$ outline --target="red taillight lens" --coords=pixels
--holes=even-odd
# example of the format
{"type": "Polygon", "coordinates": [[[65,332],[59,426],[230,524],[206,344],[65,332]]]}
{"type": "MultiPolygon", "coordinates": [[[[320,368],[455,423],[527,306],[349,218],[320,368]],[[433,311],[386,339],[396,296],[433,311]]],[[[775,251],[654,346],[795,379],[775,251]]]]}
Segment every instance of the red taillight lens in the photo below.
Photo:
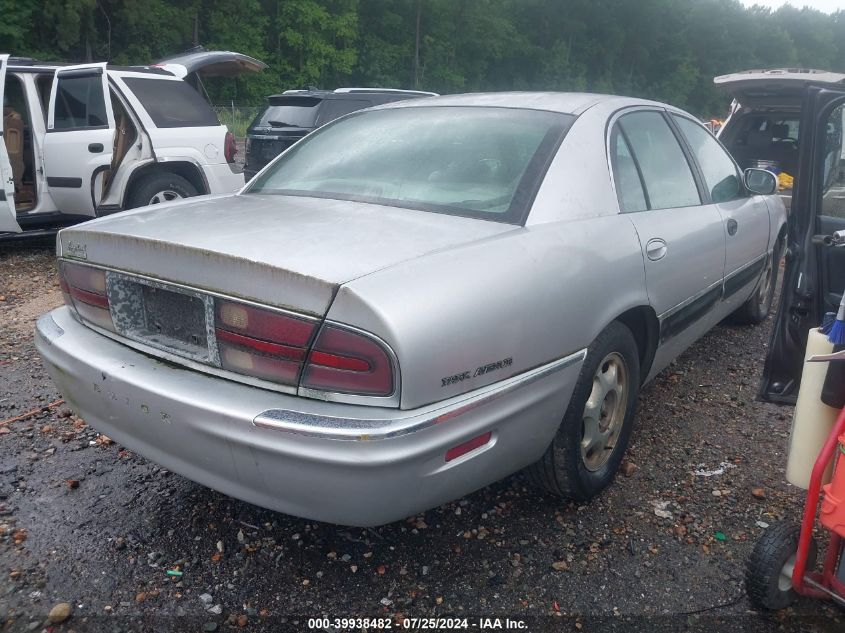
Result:
{"type": "Polygon", "coordinates": [[[307,353],[307,347],[317,326],[312,322],[244,304],[222,300],[216,300],[216,336],[221,365],[225,369],[282,384],[296,385],[307,353]]]}
{"type": "Polygon", "coordinates": [[[111,331],[115,330],[109,307],[109,303],[106,287],[106,276],[105,271],[92,267],[62,262],[60,266],[60,284],[66,304],[75,310],[77,314],[82,320],[111,331]]]}
{"type": "Polygon", "coordinates": [[[235,138],[232,132],[227,132],[225,137],[224,146],[224,153],[227,163],[233,163],[238,150],[235,138]]]}
{"type": "Polygon", "coordinates": [[[307,388],[338,392],[378,396],[387,396],[392,394],[394,389],[393,376],[393,365],[387,353],[379,343],[368,336],[349,330],[327,325],[323,327],[314,344],[302,377],[301,385],[307,388]]]}

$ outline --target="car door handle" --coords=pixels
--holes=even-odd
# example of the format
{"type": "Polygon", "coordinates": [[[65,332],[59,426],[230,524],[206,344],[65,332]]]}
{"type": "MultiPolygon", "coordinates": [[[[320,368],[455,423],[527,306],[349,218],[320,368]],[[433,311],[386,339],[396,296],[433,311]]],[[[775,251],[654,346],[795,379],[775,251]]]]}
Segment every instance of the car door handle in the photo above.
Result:
{"type": "Polygon", "coordinates": [[[104,147],[102,143],[92,143],[88,145],[88,151],[92,153],[99,153],[103,152],[104,148],[104,147]]]}
{"type": "Polygon", "coordinates": [[[738,222],[732,218],[727,221],[727,231],[730,236],[732,236],[736,234],[738,230],[738,222]]]}
{"type": "Polygon", "coordinates": [[[662,259],[667,254],[667,246],[665,240],[658,238],[650,239],[646,246],[646,255],[650,260],[655,261],[662,259]]]}

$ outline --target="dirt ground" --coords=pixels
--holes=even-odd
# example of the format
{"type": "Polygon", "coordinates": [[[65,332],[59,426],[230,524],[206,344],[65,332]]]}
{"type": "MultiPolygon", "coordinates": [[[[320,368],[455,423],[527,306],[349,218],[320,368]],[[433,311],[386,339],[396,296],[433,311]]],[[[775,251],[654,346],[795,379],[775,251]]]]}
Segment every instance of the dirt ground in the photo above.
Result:
{"type": "Polygon", "coordinates": [[[0,630],[49,631],[46,615],[58,603],[69,602],[73,614],[56,631],[352,630],[367,627],[367,622],[335,622],[333,618],[382,617],[401,623],[401,617],[467,617],[467,630],[497,630],[491,618],[507,618],[528,630],[769,631],[844,631],[845,613],[820,602],[801,600],[789,611],[763,616],[752,612],[743,590],[744,560],[767,525],[798,519],[803,496],[783,480],[791,410],[754,401],[772,321],[758,328],[719,326],[644,389],[626,471],[599,499],[581,506],[535,493],[518,474],[467,497],[401,522],[367,530],[321,524],[275,513],[229,498],[164,470],[104,438],[62,405],[49,406],[61,399],[32,345],[34,318],[61,302],[50,248],[0,247],[0,421],[44,408],[23,420],[0,424],[0,630]]]}

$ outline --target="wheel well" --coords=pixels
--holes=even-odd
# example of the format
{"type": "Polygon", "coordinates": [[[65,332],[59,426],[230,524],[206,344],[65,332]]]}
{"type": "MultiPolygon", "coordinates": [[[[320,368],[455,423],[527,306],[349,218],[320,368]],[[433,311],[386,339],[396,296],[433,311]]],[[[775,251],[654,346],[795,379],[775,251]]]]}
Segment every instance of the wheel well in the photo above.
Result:
{"type": "Polygon", "coordinates": [[[125,207],[130,193],[139,180],[151,174],[162,173],[172,173],[181,176],[190,182],[199,193],[200,195],[208,193],[208,188],[202,175],[199,168],[195,164],[185,161],[172,161],[174,162],[154,163],[135,170],[132,174],[126,188],[123,198],[123,206],[125,207]]]}
{"type": "Polygon", "coordinates": [[[653,309],[649,306],[639,306],[629,310],[618,316],[616,320],[622,323],[630,329],[636,341],[639,353],[641,379],[644,380],[650,371],[657,347],[659,332],[659,322],[653,309]]]}

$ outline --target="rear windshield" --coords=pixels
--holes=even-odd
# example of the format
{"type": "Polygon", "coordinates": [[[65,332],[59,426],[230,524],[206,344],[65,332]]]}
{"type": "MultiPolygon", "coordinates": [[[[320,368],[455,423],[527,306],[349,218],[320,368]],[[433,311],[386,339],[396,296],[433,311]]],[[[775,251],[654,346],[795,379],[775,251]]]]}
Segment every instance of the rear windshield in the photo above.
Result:
{"type": "Polygon", "coordinates": [[[220,126],[220,124],[216,114],[202,96],[191,86],[183,81],[147,78],[122,78],[124,82],[143,105],[157,128],[220,126]]]}
{"type": "Polygon", "coordinates": [[[309,128],[314,127],[319,105],[323,99],[310,97],[275,97],[262,113],[257,117],[253,125],[257,127],[290,127],[309,128]]]}
{"type": "Polygon", "coordinates": [[[571,115],[541,111],[491,107],[453,107],[436,106],[378,110],[356,113],[320,129],[285,153],[254,181],[247,193],[295,195],[359,201],[513,223],[522,223],[557,146],[574,119],[571,115]]]}

